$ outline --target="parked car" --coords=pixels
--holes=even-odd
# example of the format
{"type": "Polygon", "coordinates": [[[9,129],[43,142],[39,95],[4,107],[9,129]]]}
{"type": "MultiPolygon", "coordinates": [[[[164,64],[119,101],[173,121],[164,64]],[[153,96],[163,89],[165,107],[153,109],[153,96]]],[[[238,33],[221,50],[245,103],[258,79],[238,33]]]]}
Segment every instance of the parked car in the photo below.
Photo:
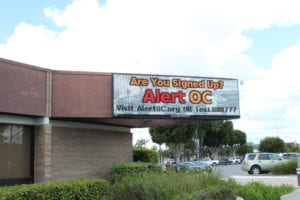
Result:
{"type": "Polygon", "coordinates": [[[287,153],[284,153],[280,156],[285,159],[290,159],[294,158],[297,159],[297,157],[300,157],[300,153],[291,152],[287,153]]]}
{"type": "Polygon", "coordinates": [[[219,161],[219,165],[231,165],[232,163],[233,162],[228,159],[220,159],[219,161]]]}
{"type": "Polygon", "coordinates": [[[197,170],[201,170],[201,167],[196,165],[195,163],[191,162],[182,162],[178,163],[178,166],[181,167],[186,167],[190,169],[197,170]]]}
{"type": "Polygon", "coordinates": [[[234,157],[230,157],[227,159],[233,163],[231,164],[241,164],[242,162],[240,158],[234,157]]]}
{"type": "Polygon", "coordinates": [[[163,162],[162,162],[158,164],[164,172],[166,169],[166,164],[163,162]]]}
{"type": "Polygon", "coordinates": [[[219,164],[219,160],[208,158],[206,158],[202,160],[201,161],[209,165],[214,166],[218,165],[219,164]]]}
{"type": "Polygon", "coordinates": [[[202,161],[193,161],[191,162],[198,166],[202,169],[208,169],[208,170],[212,169],[212,166],[202,161]]]}
{"type": "Polygon", "coordinates": [[[272,153],[248,153],[250,154],[246,154],[244,160],[242,164],[242,170],[247,171],[248,171],[249,174],[259,174],[264,172],[268,172],[272,169],[271,168],[277,164],[284,162],[284,159],[280,158],[278,154],[272,153]]]}

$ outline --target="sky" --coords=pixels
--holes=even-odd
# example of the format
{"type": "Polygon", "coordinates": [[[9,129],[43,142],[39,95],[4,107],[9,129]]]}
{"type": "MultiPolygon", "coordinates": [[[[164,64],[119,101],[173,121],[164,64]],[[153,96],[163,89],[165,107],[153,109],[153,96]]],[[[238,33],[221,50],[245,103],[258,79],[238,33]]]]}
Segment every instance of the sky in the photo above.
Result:
{"type": "MultiPolygon", "coordinates": [[[[256,143],[268,136],[273,137],[278,136],[286,142],[300,142],[300,85],[300,81],[297,68],[300,64],[300,2],[296,0],[226,0],[185,0],[55,0],[5,0],[0,3],[0,57],[41,67],[62,70],[159,74],[187,76],[235,78],[239,80],[241,118],[233,120],[234,128],[247,133],[247,142],[256,143]]],[[[139,139],[151,140],[147,129],[132,129],[134,142],[139,139]]]]}

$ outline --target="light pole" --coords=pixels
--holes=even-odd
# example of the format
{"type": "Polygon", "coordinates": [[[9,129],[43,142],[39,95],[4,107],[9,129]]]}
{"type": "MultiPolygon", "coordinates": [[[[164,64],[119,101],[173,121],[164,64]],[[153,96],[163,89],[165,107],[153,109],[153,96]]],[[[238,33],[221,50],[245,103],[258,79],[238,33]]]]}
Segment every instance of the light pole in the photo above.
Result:
{"type": "Polygon", "coordinates": [[[298,162],[296,170],[298,182],[298,186],[300,186],[300,154],[297,154],[297,164],[298,162]]]}

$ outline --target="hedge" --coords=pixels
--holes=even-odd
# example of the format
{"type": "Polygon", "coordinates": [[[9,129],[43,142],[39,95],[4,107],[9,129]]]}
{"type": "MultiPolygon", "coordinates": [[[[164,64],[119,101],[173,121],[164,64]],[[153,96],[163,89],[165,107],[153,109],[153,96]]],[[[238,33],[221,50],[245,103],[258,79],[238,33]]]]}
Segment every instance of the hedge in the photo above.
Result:
{"type": "Polygon", "coordinates": [[[41,183],[22,185],[12,186],[8,186],[0,188],[0,199],[3,200],[112,200],[112,195],[109,184],[107,181],[99,179],[77,179],[75,180],[71,180],[56,182],[41,183]]]}
{"type": "Polygon", "coordinates": [[[113,184],[117,181],[121,180],[123,177],[130,176],[135,176],[140,174],[138,173],[149,172],[158,172],[158,173],[162,172],[162,170],[160,166],[156,164],[141,162],[125,162],[123,163],[117,163],[113,164],[110,174],[110,176],[109,178],[111,183],[113,184]]]}
{"type": "Polygon", "coordinates": [[[133,161],[136,162],[140,161],[141,162],[145,162],[158,163],[159,159],[159,155],[156,150],[151,150],[143,148],[134,148],[133,151],[133,161]]]}
{"type": "Polygon", "coordinates": [[[283,162],[282,162],[278,164],[273,167],[272,167],[271,171],[272,173],[277,175],[280,174],[296,174],[296,169],[298,165],[297,159],[290,159],[290,160],[283,162]]]}

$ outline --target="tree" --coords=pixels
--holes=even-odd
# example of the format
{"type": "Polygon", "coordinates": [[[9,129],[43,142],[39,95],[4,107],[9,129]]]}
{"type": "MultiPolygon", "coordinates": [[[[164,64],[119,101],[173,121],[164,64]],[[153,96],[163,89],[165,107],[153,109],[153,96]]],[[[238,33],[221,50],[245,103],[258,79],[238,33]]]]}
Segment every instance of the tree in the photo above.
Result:
{"type": "Polygon", "coordinates": [[[260,141],[259,147],[259,151],[264,152],[270,152],[277,153],[284,152],[285,150],[285,144],[283,140],[281,138],[277,137],[267,137],[260,141]]]}
{"type": "Polygon", "coordinates": [[[190,125],[192,130],[193,130],[193,135],[192,139],[194,142],[194,144],[196,143],[195,141],[198,140],[199,144],[199,145],[196,149],[197,156],[197,160],[201,159],[200,158],[201,152],[203,152],[204,142],[204,138],[207,132],[207,131],[211,129],[211,123],[213,122],[204,122],[206,121],[198,123],[192,124],[190,125]]]}
{"type": "Polygon", "coordinates": [[[135,143],[134,147],[141,148],[146,148],[146,146],[149,141],[149,140],[142,139],[138,139],[136,142],[136,145],[135,143]]]}
{"type": "Polygon", "coordinates": [[[228,144],[231,146],[237,146],[242,145],[246,143],[246,134],[243,132],[239,130],[233,130],[230,135],[228,144]]]}
{"type": "Polygon", "coordinates": [[[243,132],[239,130],[232,130],[234,131],[230,131],[227,135],[227,140],[226,142],[229,147],[229,154],[233,156],[235,156],[237,148],[240,146],[245,144],[246,142],[246,134],[243,132]]]}
{"type": "Polygon", "coordinates": [[[230,141],[230,135],[232,135],[233,129],[233,124],[231,121],[227,121],[223,120],[224,121],[217,121],[211,122],[210,126],[211,125],[204,138],[204,145],[206,145],[212,157],[216,157],[220,152],[222,149],[222,154],[225,155],[229,154],[229,148],[228,148],[230,141]]]}
{"type": "Polygon", "coordinates": [[[157,163],[158,161],[158,155],[157,151],[144,148],[133,148],[133,161],[136,162],[140,161],[141,162],[146,162],[157,163]]]}
{"type": "Polygon", "coordinates": [[[168,127],[151,127],[149,131],[151,136],[151,140],[155,143],[157,143],[159,146],[159,153],[160,161],[162,161],[164,156],[163,152],[161,148],[161,145],[165,143],[166,141],[166,137],[165,133],[168,132],[168,127]]]}
{"type": "Polygon", "coordinates": [[[204,137],[203,145],[211,147],[216,147],[220,145],[221,144],[221,140],[225,137],[222,137],[220,130],[221,130],[221,127],[219,123],[215,122],[213,125],[212,122],[206,131],[206,133],[204,137]]]}
{"type": "Polygon", "coordinates": [[[253,151],[253,146],[250,144],[244,144],[239,146],[238,146],[236,150],[237,155],[242,156],[243,156],[247,153],[252,153],[253,151]]]}
{"type": "Polygon", "coordinates": [[[150,128],[150,133],[152,141],[160,145],[165,144],[169,147],[174,156],[176,151],[176,155],[184,153],[182,151],[189,153],[189,154],[197,152],[197,159],[199,159],[201,154],[204,155],[206,149],[210,152],[210,156],[215,157],[219,154],[221,148],[226,148],[226,155],[231,153],[231,151],[235,152],[235,149],[239,146],[246,143],[246,135],[243,131],[233,129],[233,122],[225,120],[221,120],[219,121],[208,121],[196,123],[194,124],[173,126],[157,127],[150,128]],[[200,148],[196,149],[195,141],[197,141],[198,139],[200,148]]]}
{"type": "Polygon", "coordinates": [[[191,140],[193,132],[192,131],[190,126],[186,125],[177,125],[175,126],[156,127],[150,128],[150,133],[152,141],[160,145],[164,144],[165,142],[166,146],[168,146],[174,157],[178,160],[179,158],[183,153],[185,144],[189,142],[191,140]]]}
{"type": "Polygon", "coordinates": [[[153,142],[158,144],[161,145],[165,143],[166,143],[166,136],[169,131],[169,128],[167,127],[151,127],[149,133],[150,131],[151,138],[153,142]]]}
{"type": "Polygon", "coordinates": [[[298,152],[299,150],[299,148],[296,142],[294,143],[287,143],[285,144],[285,148],[286,152],[298,152]]]}

